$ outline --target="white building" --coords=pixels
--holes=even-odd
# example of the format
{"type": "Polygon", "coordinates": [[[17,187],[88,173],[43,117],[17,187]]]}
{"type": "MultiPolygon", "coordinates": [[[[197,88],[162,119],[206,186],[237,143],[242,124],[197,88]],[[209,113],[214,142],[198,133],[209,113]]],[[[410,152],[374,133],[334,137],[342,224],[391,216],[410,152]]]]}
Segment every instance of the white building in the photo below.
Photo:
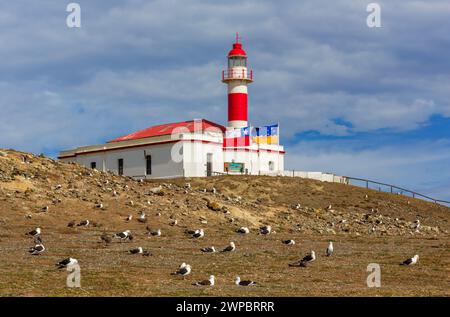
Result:
{"type": "Polygon", "coordinates": [[[104,144],[81,147],[71,150],[60,152],[59,159],[66,162],[75,162],[82,165],[104,171],[112,171],[118,174],[139,178],[203,177],[226,172],[231,174],[236,173],[281,175],[284,170],[284,147],[278,144],[270,144],[251,142],[252,138],[248,136],[247,142],[231,146],[224,143],[225,131],[244,128],[248,126],[247,112],[247,85],[253,81],[252,71],[247,71],[247,56],[237,38],[232,50],[228,53],[228,69],[222,73],[222,81],[228,85],[228,122],[227,127],[204,119],[158,125],[117,138],[104,144]]]}

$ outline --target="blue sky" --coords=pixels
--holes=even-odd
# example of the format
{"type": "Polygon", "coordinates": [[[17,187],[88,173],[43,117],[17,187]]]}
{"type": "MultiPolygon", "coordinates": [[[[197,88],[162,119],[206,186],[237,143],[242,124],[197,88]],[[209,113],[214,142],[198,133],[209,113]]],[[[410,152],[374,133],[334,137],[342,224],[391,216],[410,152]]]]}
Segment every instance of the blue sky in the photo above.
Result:
{"type": "Polygon", "coordinates": [[[450,199],[450,15],[450,3],[445,0],[401,0],[377,1],[381,6],[382,28],[367,28],[366,0],[309,1],[207,1],[179,0],[77,1],[81,6],[81,29],[69,28],[65,25],[67,1],[19,1],[2,1],[0,11],[0,147],[56,155],[59,150],[101,142],[155,124],[202,117],[221,123],[226,121],[226,86],[220,82],[221,71],[226,65],[226,55],[237,31],[241,34],[256,79],[249,89],[249,113],[251,124],[281,123],[282,142],[287,146],[286,167],[290,169],[324,171],[389,182],[441,198],[450,199]]]}

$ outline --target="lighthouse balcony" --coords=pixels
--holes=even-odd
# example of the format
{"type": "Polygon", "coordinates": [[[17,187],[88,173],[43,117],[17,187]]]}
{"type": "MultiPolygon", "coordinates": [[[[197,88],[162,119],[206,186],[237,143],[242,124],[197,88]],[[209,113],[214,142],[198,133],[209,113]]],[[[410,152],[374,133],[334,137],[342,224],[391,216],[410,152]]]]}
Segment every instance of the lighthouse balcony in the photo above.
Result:
{"type": "Polygon", "coordinates": [[[226,70],[222,70],[222,82],[226,82],[234,80],[241,80],[249,82],[253,82],[253,74],[252,70],[242,69],[230,69],[226,70]]]}

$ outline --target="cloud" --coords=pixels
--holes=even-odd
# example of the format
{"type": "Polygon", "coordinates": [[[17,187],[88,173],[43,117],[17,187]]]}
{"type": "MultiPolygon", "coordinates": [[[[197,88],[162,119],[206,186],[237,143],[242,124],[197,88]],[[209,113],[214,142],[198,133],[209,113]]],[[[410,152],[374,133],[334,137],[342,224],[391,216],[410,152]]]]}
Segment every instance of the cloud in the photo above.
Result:
{"type": "MultiPolygon", "coordinates": [[[[448,34],[450,9],[446,0],[378,1],[382,8],[382,28],[372,30],[366,26],[366,6],[370,1],[339,0],[331,2],[314,0],[277,2],[254,0],[241,1],[159,0],[98,1],[78,0],[81,6],[82,29],[68,29],[65,24],[67,4],[53,1],[24,2],[11,1],[0,4],[0,108],[0,146],[53,154],[61,149],[101,142],[154,124],[203,117],[222,123],[226,121],[227,105],[226,86],[220,82],[221,71],[226,65],[226,55],[237,30],[242,36],[255,79],[249,89],[249,113],[252,124],[281,123],[283,140],[292,148],[287,153],[295,153],[298,146],[312,146],[323,162],[317,166],[316,156],[293,156],[302,165],[319,168],[332,168],[326,164],[327,157],[339,162],[353,157],[365,162],[369,157],[386,156],[390,144],[374,144],[368,153],[356,146],[350,154],[339,148],[328,154],[331,143],[312,143],[308,138],[310,131],[320,135],[360,142],[359,135],[377,136],[380,131],[387,131],[392,136],[414,134],[427,124],[433,129],[433,116],[450,117],[450,62],[446,53],[450,50],[448,34]]],[[[400,170],[377,164],[379,171],[389,170],[382,176],[403,175],[400,170]]],[[[356,174],[364,174],[364,165],[353,160],[356,174]]],[[[438,151],[446,151],[449,145],[437,143],[438,151]]],[[[437,192],[440,185],[429,183],[437,192]]],[[[408,144],[413,150],[417,144],[408,144]]]]}

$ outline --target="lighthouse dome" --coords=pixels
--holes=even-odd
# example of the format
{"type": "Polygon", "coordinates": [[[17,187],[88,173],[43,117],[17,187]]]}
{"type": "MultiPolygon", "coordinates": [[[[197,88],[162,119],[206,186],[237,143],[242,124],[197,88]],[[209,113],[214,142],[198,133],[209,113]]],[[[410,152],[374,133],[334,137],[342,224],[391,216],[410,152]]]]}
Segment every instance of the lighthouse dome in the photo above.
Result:
{"type": "Polygon", "coordinates": [[[240,43],[235,43],[234,42],[233,47],[230,51],[229,50],[228,57],[237,56],[242,56],[246,57],[247,56],[246,52],[242,49],[242,44],[240,43]]]}

